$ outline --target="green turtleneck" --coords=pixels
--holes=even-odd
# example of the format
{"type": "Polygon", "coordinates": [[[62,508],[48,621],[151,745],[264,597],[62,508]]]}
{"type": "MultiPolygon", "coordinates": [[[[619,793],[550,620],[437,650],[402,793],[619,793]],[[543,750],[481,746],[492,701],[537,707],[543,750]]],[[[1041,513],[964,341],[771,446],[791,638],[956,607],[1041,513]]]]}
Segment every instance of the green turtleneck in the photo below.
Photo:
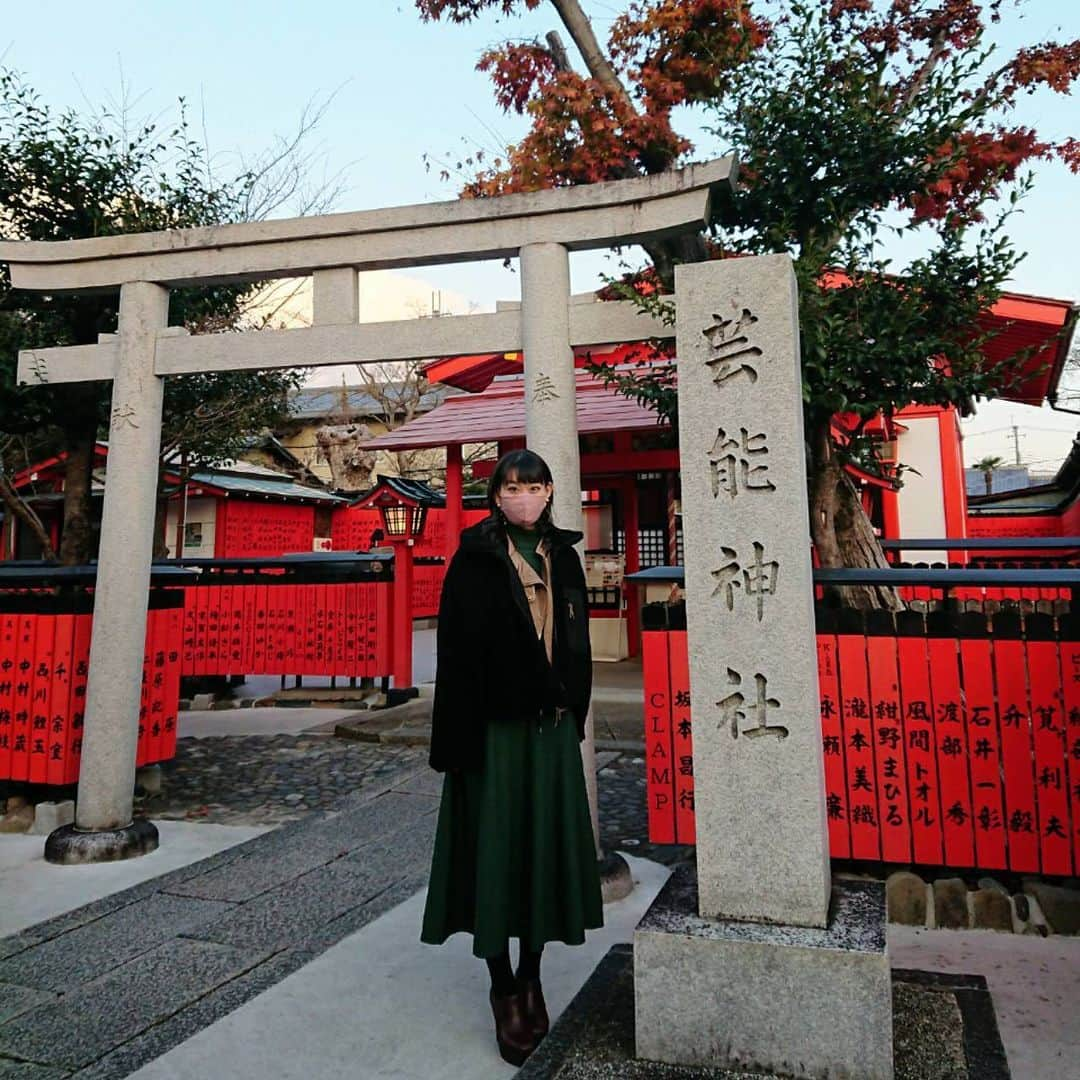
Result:
{"type": "Polygon", "coordinates": [[[541,538],[541,533],[539,529],[528,530],[507,522],[506,529],[511,541],[521,555],[537,573],[542,579],[544,575],[543,560],[537,550],[537,546],[541,538]]]}

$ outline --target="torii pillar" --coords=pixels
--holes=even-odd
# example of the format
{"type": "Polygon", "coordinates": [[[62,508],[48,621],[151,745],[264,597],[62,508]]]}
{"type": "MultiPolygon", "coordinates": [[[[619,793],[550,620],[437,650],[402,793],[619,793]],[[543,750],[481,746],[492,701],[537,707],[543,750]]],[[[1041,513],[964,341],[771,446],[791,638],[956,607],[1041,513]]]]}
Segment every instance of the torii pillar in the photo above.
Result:
{"type": "Polygon", "coordinates": [[[60,864],[119,860],[156,850],[159,832],[149,820],[132,818],[138,735],[141,684],[130,675],[142,667],[153,547],[164,386],[164,379],[152,373],[158,332],[167,326],[169,290],[146,281],[121,286],[117,355],[110,412],[109,455],[94,598],[94,633],[91,640],[85,711],[95,721],[85,725],[74,824],[61,827],[47,837],[45,860],[60,864]]]}
{"type": "MultiPolygon", "coordinates": [[[[570,289],[569,254],[564,245],[538,242],[521,248],[521,319],[525,383],[526,445],[547,461],[554,480],[553,518],[561,527],[583,532],[580,457],[576,403],[576,377],[569,321],[570,289]]],[[[599,839],[593,715],[591,707],[586,720],[585,738],[581,743],[583,766],[598,857],[602,855],[599,839]]],[[[615,869],[621,875],[626,864],[621,858],[615,869]]],[[[578,545],[579,558],[584,558],[583,543],[578,545]]]]}

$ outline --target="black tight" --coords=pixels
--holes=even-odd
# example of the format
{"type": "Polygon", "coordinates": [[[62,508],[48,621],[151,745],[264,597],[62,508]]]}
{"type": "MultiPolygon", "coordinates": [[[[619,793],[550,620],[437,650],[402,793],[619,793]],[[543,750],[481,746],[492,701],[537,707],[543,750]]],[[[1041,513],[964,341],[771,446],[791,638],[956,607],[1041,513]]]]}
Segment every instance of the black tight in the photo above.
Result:
{"type": "Polygon", "coordinates": [[[521,948],[517,972],[517,978],[522,981],[539,979],[542,951],[531,952],[521,948]]]}
{"type": "Polygon", "coordinates": [[[539,979],[542,951],[529,951],[522,946],[519,951],[519,961],[516,976],[511,966],[509,947],[496,957],[489,957],[486,961],[491,979],[491,991],[498,997],[506,996],[514,992],[518,981],[522,981],[539,979]]]}

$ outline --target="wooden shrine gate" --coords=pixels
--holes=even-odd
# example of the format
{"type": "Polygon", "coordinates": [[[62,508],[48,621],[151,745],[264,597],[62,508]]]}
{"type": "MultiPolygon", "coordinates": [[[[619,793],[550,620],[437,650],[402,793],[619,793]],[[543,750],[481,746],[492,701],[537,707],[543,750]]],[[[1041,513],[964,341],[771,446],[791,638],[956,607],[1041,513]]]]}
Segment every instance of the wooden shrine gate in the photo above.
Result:
{"type": "MultiPolygon", "coordinates": [[[[821,715],[830,847],[832,858],[1063,875],[1080,873],[1080,620],[1071,614],[900,613],[818,609],[817,637],[821,715]]],[[[681,606],[667,607],[667,628],[658,627],[657,612],[647,608],[643,645],[649,834],[652,842],[694,843],[694,789],[686,631],[681,606]]]]}

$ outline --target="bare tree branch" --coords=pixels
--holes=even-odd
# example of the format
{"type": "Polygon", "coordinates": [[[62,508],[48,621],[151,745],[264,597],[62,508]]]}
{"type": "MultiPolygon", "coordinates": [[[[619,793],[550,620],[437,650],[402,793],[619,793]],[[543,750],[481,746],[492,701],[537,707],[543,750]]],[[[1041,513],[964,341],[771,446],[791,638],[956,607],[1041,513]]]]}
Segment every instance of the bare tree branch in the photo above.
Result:
{"type": "Polygon", "coordinates": [[[40,518],[28,501],[17,491],[11,481],[6,467],[6,463],[19,440],[11,435],[0,440],[0,499],[10,511],[12,515],[28,527],[40,544],[43,558],[54,562],[57,557],[51,543],[51,539],[40,518]]]}
{"type": "Polygon", "coordinates": [[[548,46],[548,50],[558,70],[564,72],[568,72],[572,70],[567,52],[558,32],[553,30],[544,35],[548,46]]]}
{"type": "Polygon", "coordinates": [[[334,206],[344,190],[347,166],[312,186],[310,179],[319,165],[325,164],[325,149],[320,146],[310,146],[311,138],[337,95],[337,89],[322,100],[313,97],[303,107],[296,128],[290,136],[278,136],[270,149],[251,160],[241,159],[241,172],[248,180],[242,212],[242,220],[262,220],[285,208],[295,217],[326,212],[334,206]]]}

